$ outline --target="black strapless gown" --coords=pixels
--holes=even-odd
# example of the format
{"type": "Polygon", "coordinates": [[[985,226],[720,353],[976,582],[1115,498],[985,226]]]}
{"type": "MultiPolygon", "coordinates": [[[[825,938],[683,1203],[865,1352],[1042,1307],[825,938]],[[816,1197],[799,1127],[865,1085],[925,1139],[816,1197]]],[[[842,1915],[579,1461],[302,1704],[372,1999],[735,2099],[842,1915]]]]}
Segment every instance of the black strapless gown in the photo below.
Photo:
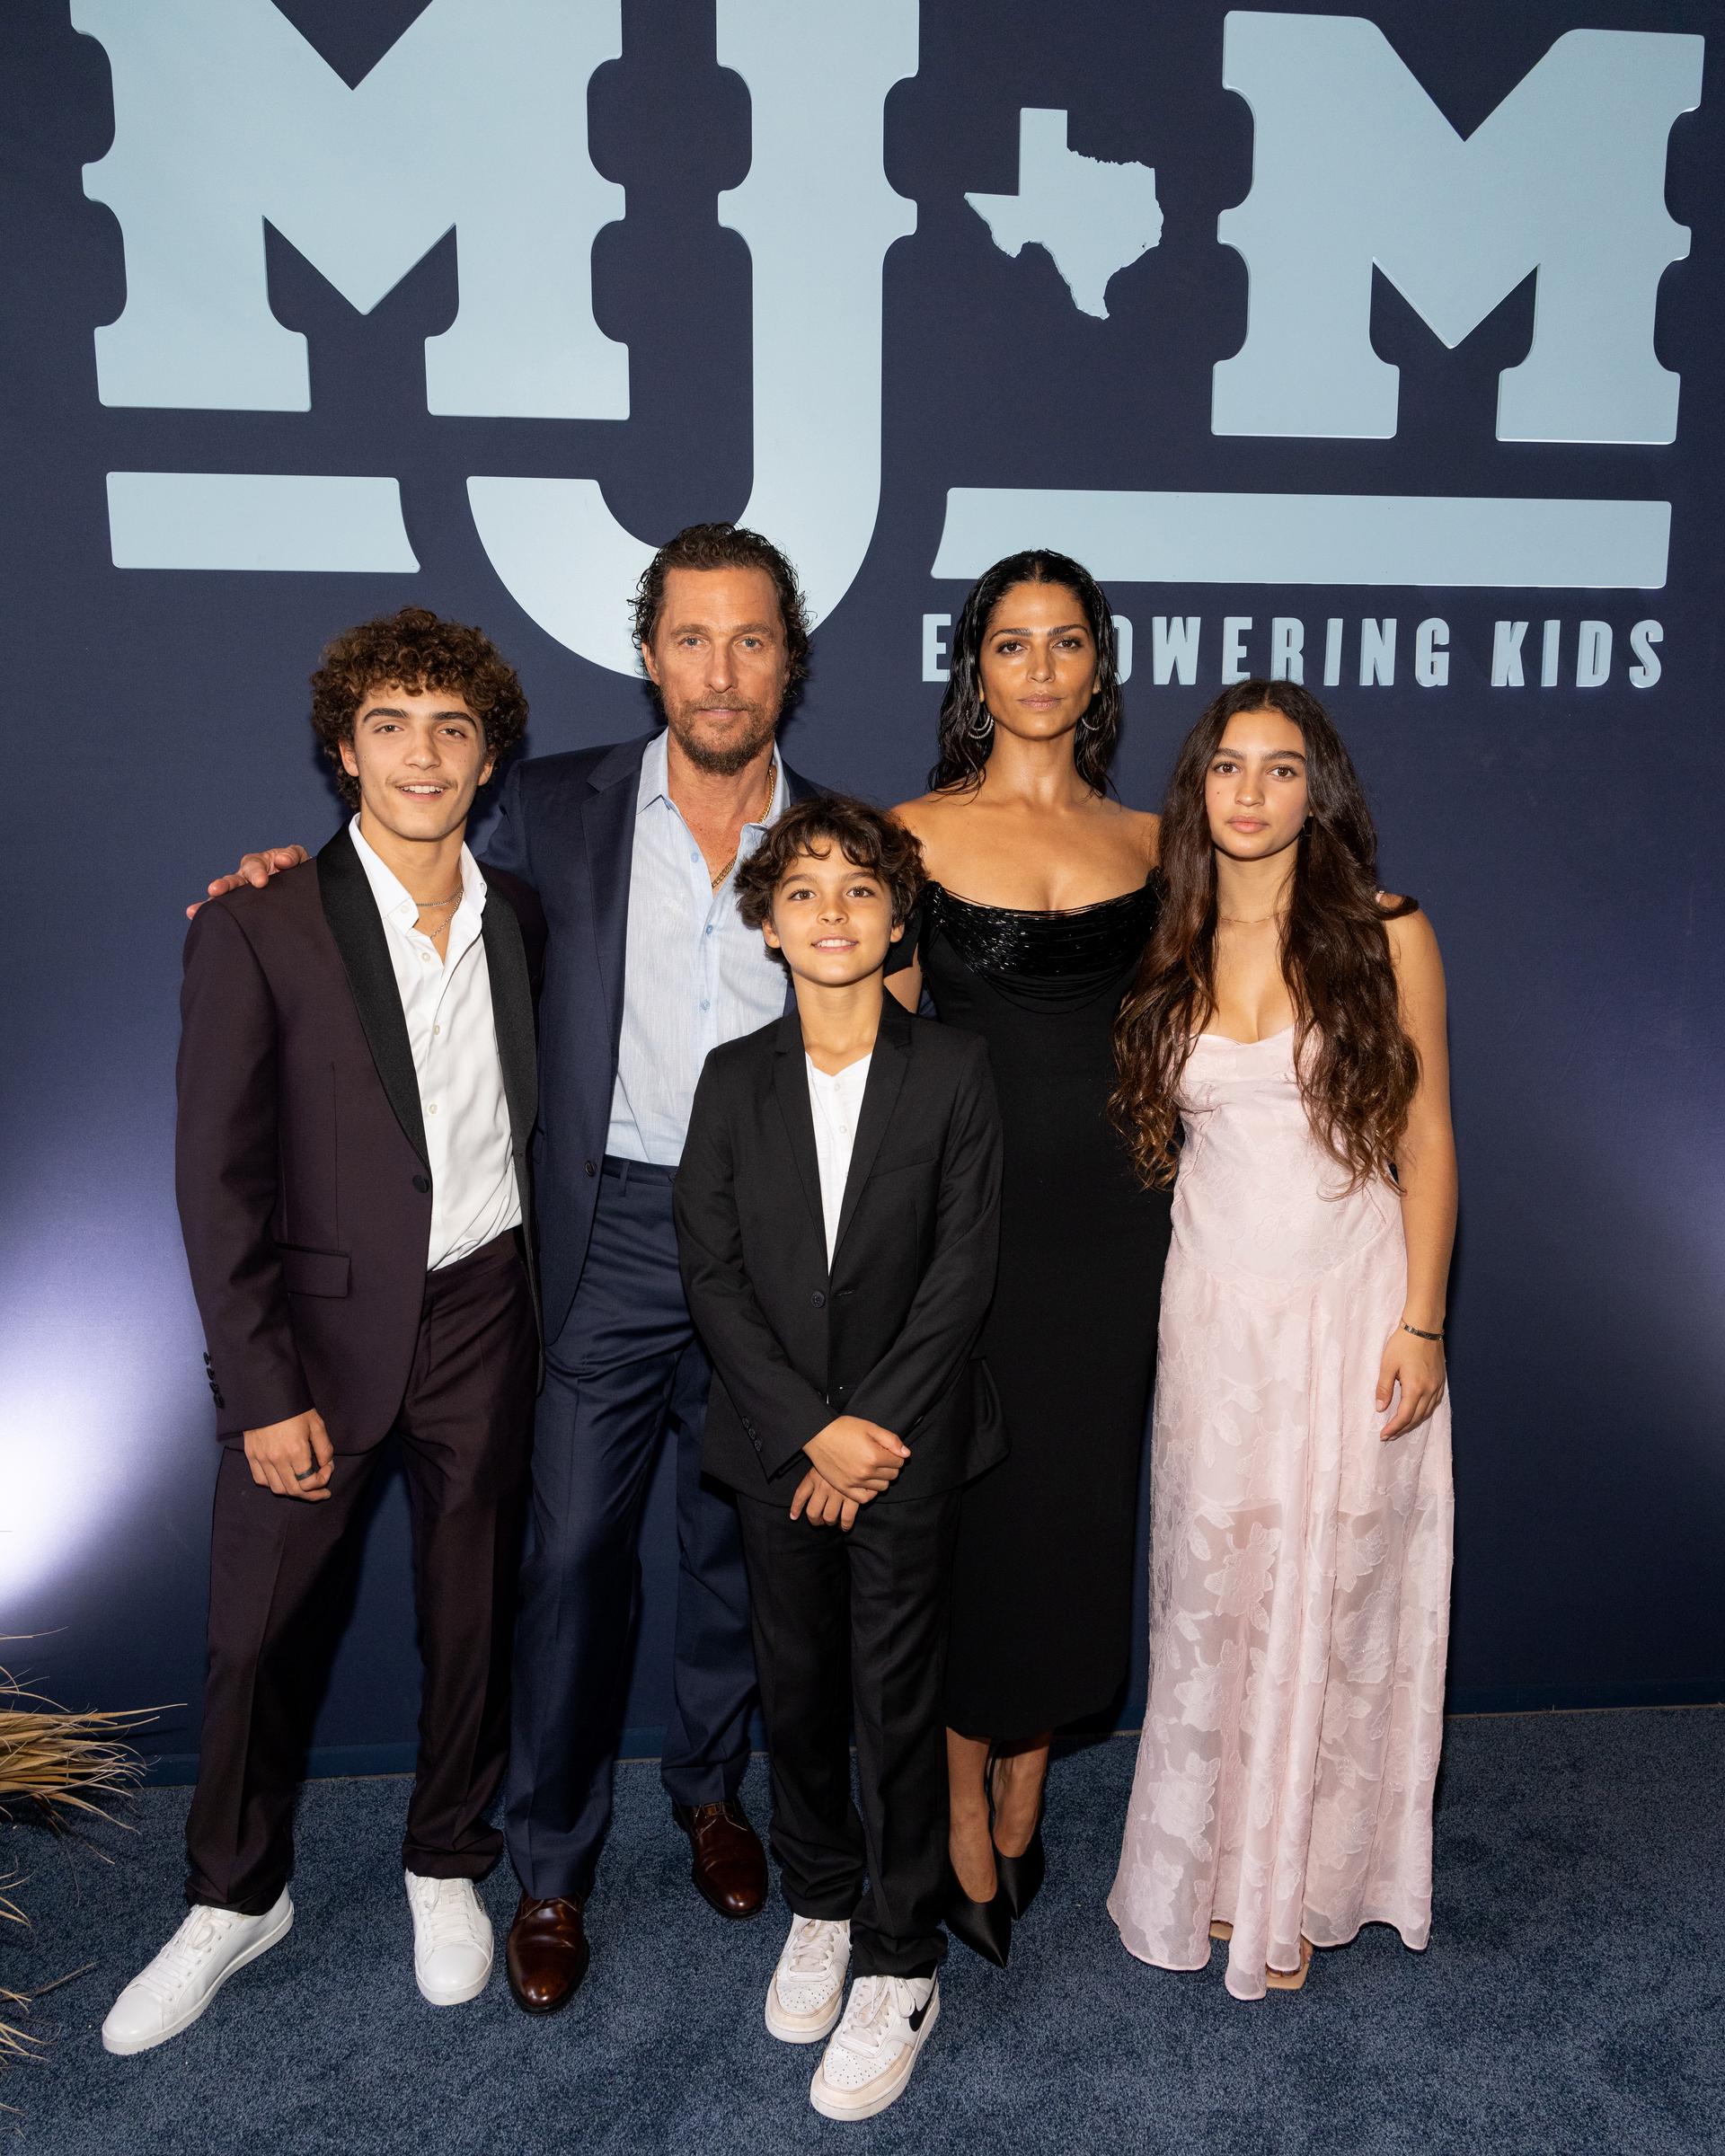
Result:
{"type": "Polygon", "coordinates": [[[986,1036],[1005,1133],[998,1287],[982,1339],[1008,1426],[1010,1457],[964,1491],[955,1562],[947,1694],[947,1723],[964,1735],[1011,1742],[1099,1714],[1123,1687],[1128,1664],[1138,1484],[1157,1334],[1161,1278],[1169,1242],[1171,1193],[1144,1189],[1106,1113],[1114,1079],[1111,1028],[1155,918],[1152,887],[1084,909],[1045,914],[976,905],[931,883],[899,951],[920,955],[924,984],[940,1018],[986,1036]]]}

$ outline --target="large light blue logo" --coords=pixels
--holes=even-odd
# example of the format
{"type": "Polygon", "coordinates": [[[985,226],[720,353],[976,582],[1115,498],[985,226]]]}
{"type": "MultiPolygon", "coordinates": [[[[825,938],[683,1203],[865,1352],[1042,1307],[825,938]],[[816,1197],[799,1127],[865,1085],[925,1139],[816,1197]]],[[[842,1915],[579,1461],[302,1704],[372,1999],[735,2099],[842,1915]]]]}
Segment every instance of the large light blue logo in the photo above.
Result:
{"type": "MultiPolygon", "coordinates": [[[[622,49],[621,0],[436,0],[352,90],[267,0],[73,0],[73,20],[108,52],[117,114],[114,144],[84,181],[121,225],[128,291],[119,320],[95,331],[100,394],[106,404],[304,411],[311,398],[305,341],[270,312],[262,234],[266,218],[362,313],[372,309],[452,228],[456,234],[460,311],[425,349],[429,413],[603,421],[629,416],[628,353],[593,318],[591,250],[624,200],[592,165],[584,127],[588,78],[622,49]],[[401,160],[383,116],[443,105],[488,112],[483,158],[401,160]]],[[[1659,279],[1688,249],[1663,199],[1668,129],[1701,96],[1700,37],[1577,29],[1561,39],[1464,141],[1371,22],[1358,17],[1237,12],[1226,18],[1223,80],[1252,107],[1253,184],[1217,232],[1249,272],[1246,341],[1215,370],[1211,426],[1217,436],[1388,438],[1397,431],[1400,383],[1368,336],[1374,266],[1450,347],[1530,273],[1536,288],[1534,348],[1501,378],[1496,432],[1503,440],[1635,444],[1675,438],[1679,386],[1654,350],[1659,279]]],[[[884,257],[916,220],[883,172],[882,113],[889,91],[917,68],[917,0],[832,8],[799,0],[715,0],[718,59],[748,85],[754,137],[748,177],[718,206],[753,261],[754,483],[745,513],[797,558],[818,615],[838,606],[865,557],[880,505],[884,257]]],[[[1658,588],[1666,579],[1670,509],[1663,500],[981,488],[953,473],[933,575],[967,578],[1013,544],[1061,544],[1119,582],[1658,588]]],[[[414,569],[394,475],[123,472],[109,478],[112,558],[122,567],[296,570],[414,569]]],[[[663,535],[625,529],[592,480],[477,473],[467,481],[472,516],[497,574],[526,613],[572,649],[618,671],[634,666],[617,602],[663,535]]],[[[1073,153],[1063,110],[1022,112],[1016,191],[966,198],[1005,253],[1044,246],[1079,310],[1106,322],[1109,279],[1159,245],[1164,219],[1153,170],[1073,153]]]]}

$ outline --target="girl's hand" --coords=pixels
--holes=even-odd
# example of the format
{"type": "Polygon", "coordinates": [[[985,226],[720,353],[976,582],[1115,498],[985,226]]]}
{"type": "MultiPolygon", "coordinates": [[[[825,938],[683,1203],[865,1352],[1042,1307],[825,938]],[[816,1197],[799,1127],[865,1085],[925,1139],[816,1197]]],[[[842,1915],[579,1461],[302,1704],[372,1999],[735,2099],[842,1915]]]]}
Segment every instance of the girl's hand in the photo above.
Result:
{"type": "Polygon", "coordinates": [[[1376,1402],[1379,1413],[1387,1413],[1398,1385],[1401,1395],[1394,1412],[1379,1434],[1382,1440],[1393,1440],[1425,1420],[1442,1400],[1446,1387],[1446,1362],[1442,1341],[1423,1339],[1398,1326],[1386,1343],[1382,1358],[1376,1402]]]}

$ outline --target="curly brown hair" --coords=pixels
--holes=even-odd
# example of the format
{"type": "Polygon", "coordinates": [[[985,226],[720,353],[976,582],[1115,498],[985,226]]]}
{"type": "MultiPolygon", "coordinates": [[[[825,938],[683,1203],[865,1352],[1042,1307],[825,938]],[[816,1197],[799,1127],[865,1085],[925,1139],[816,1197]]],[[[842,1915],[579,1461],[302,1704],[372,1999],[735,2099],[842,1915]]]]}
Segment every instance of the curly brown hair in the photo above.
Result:
{"type": "MultiPolygon", "coordinates": [[[[736,899],[744,924],[756,930],[768,920],[776,888],[801,856],[825,858],[836,843],[851,864],[878,879],[887,887],[895,925],[907,921],[926,882],[920,844],[913,834],[883,812],[853,797],[825,793],[791,806],[769,830],[757,849],[736,871],[736,899]]],[[[783,954],[770,946],[771,955],[783,965],[783,954]]]]}
{"type": "Polygon", "coordinates": [[[358,807],[360,788],[341,763],[341,746],[352,743],[358,711],[374,689],[394,685],[411,695],[428,691],[456,694],[481,720],[488,751],[498,761],[521,738],[529,710],[516,673],[481,629],[445,619],[420,606],[405,606],[394,614],[361,623],[341,633],[327,647],[311,680],[313,728],[333,770],[338,791],[349,808],[358,807]]]}
{"type": "Polygon", "coordinates": [[[1307,764],[1309,816],[1297,851],[1279,961],[1296,1012],[1296,1064],[1313,1133],[1356,1185],[1390,1174],[1420,1075],[1418,1054],[1405,1030],[1384,923],[1419,909],[1412,898],[1384,899],[1377,888],[1375,827],[1351,759],[1322,703],[1298,684],[1259,679],[1231,686],[1207,708],[1178,753],[1163,810],[1158,876],[1163,905],[1136,982],[1121,1006],[1114,1033],[1119,1082],[1109,1105],[1146,1183],[1172,1183],[1177,1168],[1178,1090],[1191,1043],[1214,1010],[1217,873],[1205,796],[1208,767],[1234,715],[1269,709],[1281,712],[1301,730],[1307,764]]]}
{"type": "Polygon", "coordinates": [[[787,694],[798,685],[806,673],[810,636],[806,601],[792,564],[780,550],[762,535],[730,522],[707,522],[686,526],[656,552],[641,577],[632,605],[633,640],[638,649],[650,643],[658,627],[668,573],[676,569],[711,570],[727,568],[754,568],[765,571],[774,586],[783,625],[788,662],[787,694]]]}

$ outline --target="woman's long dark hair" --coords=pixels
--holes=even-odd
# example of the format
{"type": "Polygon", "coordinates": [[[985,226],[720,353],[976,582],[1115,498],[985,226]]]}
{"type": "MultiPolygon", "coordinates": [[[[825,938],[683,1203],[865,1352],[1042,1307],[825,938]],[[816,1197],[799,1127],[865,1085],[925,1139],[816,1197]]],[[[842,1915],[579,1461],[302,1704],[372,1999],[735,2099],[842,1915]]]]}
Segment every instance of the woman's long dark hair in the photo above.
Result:
{"type": "Polygon", "coordinates": [[[1206,776],[1230,720],[1238,713],[1268,709],[1281,712],[1301,730],[1306,761],[1309,815],[1297,848],[1279,960],[1296,1013],[1296,1065],[1313,1131],[1356,1186],[1390,1172],[1420,1077],[1418,1055],[1404,1029],[1384,921],[1418,909],[1411,897],[1381,905],[1377,895],[1375,829],[1356,772],[1339,734],[1319,702],[1296,683],[1250,680],[1230,687],[1211,703],[1181,746],[1168,787],[1161,829],[1162,909],[1134,985],[1114,1027],[1118,1083],[1110,1106],[1146,1183],[1167,1184],[1175,1177],[1178,1089],[1192,1041],[1214,1011],[1216,904],[1216,852],[1206,807],[1206,776]]]}
{"type": "Polygon", "coordinates": [[[984,710],[979,661],[990,619],[1005,591],[1021,583],[1039,583],[1069,588],[1078,599],[1097,651],[1098,688],[1078,727],[1073,747],[1078,776],[1095,792],[1106,792],[1123,709],[1113,622],[1106,595],[1083,565],[1057,552],[1039,548],[1006,557],[985,571],[966,598],[954,632],[949,685],[940,711],[937,760],[927,779],[931,791],[975,788],[995,745],[993,726],[977,729],[984,710]]]}

